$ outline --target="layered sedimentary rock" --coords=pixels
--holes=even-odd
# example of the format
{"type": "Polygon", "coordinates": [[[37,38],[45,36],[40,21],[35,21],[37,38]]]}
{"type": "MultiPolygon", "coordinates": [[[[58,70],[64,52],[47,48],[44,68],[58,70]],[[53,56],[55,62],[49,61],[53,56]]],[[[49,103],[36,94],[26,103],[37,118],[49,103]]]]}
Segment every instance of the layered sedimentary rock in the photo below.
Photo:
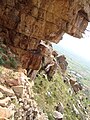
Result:
{"type": "Polygon", "coordinates": [[[21,59],[21,55],[28,54],[28,52],[34,49],[37,50],[37,48],[40,42],[40,40],[49,41],[57,43],[59,42],[65,32],[71,35],[79,38],[82,37],[82,34],[86,28],[88,23],[89,20],[90,22],[90,1],[88,0],[42,0],[0,0],[0,39],[3,39],[21,59]]]}

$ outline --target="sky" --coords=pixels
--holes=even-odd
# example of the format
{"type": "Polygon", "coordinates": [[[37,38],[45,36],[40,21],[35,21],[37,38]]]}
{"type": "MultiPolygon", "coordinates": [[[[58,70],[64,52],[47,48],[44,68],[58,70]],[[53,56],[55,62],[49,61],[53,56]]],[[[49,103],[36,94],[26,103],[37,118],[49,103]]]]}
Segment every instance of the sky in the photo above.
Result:
{"type": "Polygon", "coordinates": [[[63,39],[58,43],[58,47],[62,46],[60,47],[62,47],[70,50],[77,55],[89,61],[90,61],[90,30],[89,32],[90,28],[90,24],[89,22],[86,32],[85,30],[85,35],[83,35],[83,38],[79,39],[71,36],[67,34],[64,34],[63,39]]]}

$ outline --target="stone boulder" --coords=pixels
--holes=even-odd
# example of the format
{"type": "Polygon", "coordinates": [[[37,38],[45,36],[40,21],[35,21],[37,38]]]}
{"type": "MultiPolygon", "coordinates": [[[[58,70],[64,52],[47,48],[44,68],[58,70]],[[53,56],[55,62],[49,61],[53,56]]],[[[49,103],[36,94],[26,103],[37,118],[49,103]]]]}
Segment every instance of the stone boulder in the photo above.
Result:
{"type": "Polygon", "coordinates": [[[82,87],[81,83],[77,82],[76,78],[71,77],[69,80],[69,82],[71,86],[72,87],[74,92],[76,93],[84,88],[82,87]]]}
{"type": "Polygon", "coordinates": [[[64,112],[64,107],[62,103],[60,102],[56,107],[56,111],[57,111],[63,114],[64,112]]]}
{"type": "Polygon", "coordinates": [[[47,65],[45,69],[47,75],[49,80],[51,80],[55,73],[56,73],[57,69],[57,62],[55,61],[51,62],[53,63],[47,64],[47,65]]]}
{"type": "Polygon", "coordinates": [[[71,77],[69,80],[71,86],[72,86],[77,82],[76,78],[71,77]]]}
{"type": "Polygon", "coordinates": [[[1,85],[0,86],[0,91],[4,94],[8,95],[9,96],[14,96],[15,95],[12,89],[9,89],[1,85]]]}
{"type": "Polygon", "coordinates": [[[66,72],[68,64],[66,60],[66,57],[63,55],[57,57],[57,61],[61,69],[61,72],[64,74],[66,72]]]}
{"type": "Polygon", "coordinates": [[[42,40],[41,40],[39,45],[38,45],[37,49],[40,50],[41,55],[44,56],[48,56],[52,55],[52,53],[53,49],[51,44],[49,43],[51,42],[46,41],[46,42],[42,40]]]}
{"type": "Polygon", "coordinates": [[[54,115],[55,120],[62,120],[63,119],[63,115],[59,112],[58,111],[54,111],[53,117],[54,115]]]}
{"type": "Polygon", "coordinates": [[[80,83],[76,82],[72,87],[75,93],[76,93],[81,90],[83,89],[80,83]]]}

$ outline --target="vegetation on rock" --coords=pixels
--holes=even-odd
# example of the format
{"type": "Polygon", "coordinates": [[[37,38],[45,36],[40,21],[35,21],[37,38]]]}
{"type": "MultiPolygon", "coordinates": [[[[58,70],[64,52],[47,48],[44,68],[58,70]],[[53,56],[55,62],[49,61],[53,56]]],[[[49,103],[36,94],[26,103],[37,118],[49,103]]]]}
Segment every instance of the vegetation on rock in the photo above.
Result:
{"type": "Polygon", "coordinates": [[[17,62],[14,54],[11,53],[10,48],[6,47],[4,44],[0,44],[0,65],[2,65],[6,67],[10,67],[15,68],[17,67],[17,62]]]}
{"type": "MultiPolygon", "coordinates": [[[[53,114],[55,110],[55,106],[59,103],[62,102],[64,106],[64,120],[84,120],[86,119],[88,115],[84,113],[84,108],[88,106],[90,102],[90,101],[85,99],[87,98],[82,92],[80,92],[77,94],[73,93],[72,96],[68,91],[70,86],[69,86],[63,82],[62,78],[60,74],[61,73],[57,73],[50,82],[49,80],[48,82],[48,79],[44,78],[42,74],[38,74],[38,76],[35,80],[35,85],[33,89],[34,89],[35,94],[35,98],[39,106],[42,110],[48,114],[49,120],[54,120],[53,114]],[[78,103],[79,105],[78,100],[80,100],[80,98],[78,97],[82,96],[83,98],[83,94],[84,96],[83,101],[81,101],[81,103],[83,106],[83,108],[79,108],[78,103]],[[79,113],[78,116],[75,112],[73,108],[73,104],[75,105],[79,113]]],[[[89,107],[86,109],[90,109],[89,107]]]]}

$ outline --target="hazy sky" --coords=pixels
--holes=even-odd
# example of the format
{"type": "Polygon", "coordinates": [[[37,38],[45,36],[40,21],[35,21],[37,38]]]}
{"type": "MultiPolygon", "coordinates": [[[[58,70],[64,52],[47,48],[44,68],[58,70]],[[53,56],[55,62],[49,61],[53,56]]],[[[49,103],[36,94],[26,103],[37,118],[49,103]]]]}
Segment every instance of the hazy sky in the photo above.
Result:
{"type": "Polygon", "coordinates": [[[72,50],[72,52],[73,52],[78,55],[82,57],[83,58],[88,59],[86,60],[90,60],[90,31],[86,31],[88,30],[90,30],[90,24],[89,22],[87,29],[85,32],[84,38],[80,38],[82,39],[75,38],[67,34],[66,33],[63,37],[63,41],[62,39],[58,44],[58,46],[63,46],[61,47],[66,48],[72,50]]]}

